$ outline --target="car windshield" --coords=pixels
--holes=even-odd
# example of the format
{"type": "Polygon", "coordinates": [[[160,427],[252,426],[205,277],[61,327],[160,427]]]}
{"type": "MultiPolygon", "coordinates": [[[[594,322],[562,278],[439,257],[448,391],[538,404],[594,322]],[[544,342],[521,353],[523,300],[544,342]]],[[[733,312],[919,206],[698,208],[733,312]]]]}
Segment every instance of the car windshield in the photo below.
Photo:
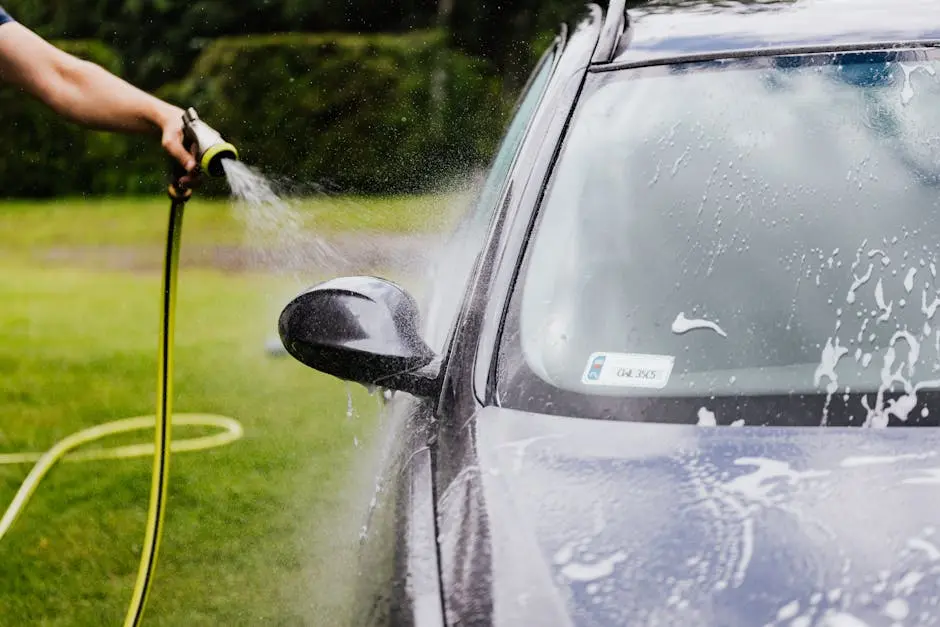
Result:
{"type": "Polygon", "coordinates": [[[940,64],[928,51],[903,51],[801,55],[701,62],[591,74],[546,192],[505,325],[498,367],[499,403],[524,409],[598,417],[728,424],[916,424],[928,419],[933,390],[940,390],[940,290],[940,64]]]}

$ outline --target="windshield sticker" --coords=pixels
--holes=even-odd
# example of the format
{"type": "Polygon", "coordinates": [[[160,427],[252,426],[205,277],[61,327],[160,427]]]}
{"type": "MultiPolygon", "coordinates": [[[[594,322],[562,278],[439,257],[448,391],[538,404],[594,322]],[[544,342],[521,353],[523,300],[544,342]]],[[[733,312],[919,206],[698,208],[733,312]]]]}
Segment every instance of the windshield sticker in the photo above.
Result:
{"type": "Polygon", "coordinates": [[[671,375],[675,358],[671,356],[640,354],[606,353],[594,353],[590,357],[581,381],[587,385],[648,388],[660,389],[665,387],[671,375]]]}

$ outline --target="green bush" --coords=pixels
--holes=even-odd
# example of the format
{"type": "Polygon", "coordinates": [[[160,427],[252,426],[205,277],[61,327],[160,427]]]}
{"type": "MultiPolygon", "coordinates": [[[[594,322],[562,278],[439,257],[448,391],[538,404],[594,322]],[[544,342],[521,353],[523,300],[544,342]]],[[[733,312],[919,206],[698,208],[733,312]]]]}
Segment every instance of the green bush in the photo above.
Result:
{"type": "MultiPolygon", "coordinates": [[[[44,106],[15,89],[4,87],[0,89],[0,143],[5,149],[0,155],[0,197],[39,197],[69,194],[122,192],[133,193],[162,187],[164,162],[154,159],[153,151],[160,144],[155,139],[131,137],[88,131],[63,120],[44,106]]],[[[95,41],[54,42],[72,54],[97,63],[117,74],[121,74],[121,62],[115,53],[105,45],[95,41]]]]}
{"type": "MultiPolygon", "coordinates": [[[[59,0],[0,0],[0,4],[16,19],[48,39],[99,39],[113,47],[127,60],[126,75],[135,83],[147,89],[156,89],[170,80],[179,80],[187,74],[198,55],[213,39],[222,36],[292,32],[403,32],[436,24],[439,0],[343,0],[241,0],[229,2],[214,0],[97,0],[90,2],[59,0]]],[[[489,26],[499,29],[499,23],[489,26]]]]}
{"type": "Polygon", "coordinates": [[[447,48],[443,35],[425,31],[402,35],[291,34],[256,37],[223,38],[213,42],[199,58],[187,80],[164,93],[197,108],[202,118],[216,127],[241,149],[244,160],[297,182],[362,193],[423,190],[485,159],[498,138],[503,110],[499,82],[483,63],[447,48]]]}

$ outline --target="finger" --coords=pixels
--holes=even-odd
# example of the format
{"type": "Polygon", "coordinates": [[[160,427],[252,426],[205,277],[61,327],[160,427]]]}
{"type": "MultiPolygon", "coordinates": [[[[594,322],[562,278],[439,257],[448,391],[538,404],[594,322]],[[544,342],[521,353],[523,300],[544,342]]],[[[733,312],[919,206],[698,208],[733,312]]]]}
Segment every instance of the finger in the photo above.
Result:
{"type": "Polygon", "coordinates": [[[179,162],[182,167],[188,172],[192,172],[196,168],[196,163],[195,159],[190,152],[185,149],[182,143],[178,138],[172,137],[164,138],[163,145],[164,149],[175,159],[179,162]]]}

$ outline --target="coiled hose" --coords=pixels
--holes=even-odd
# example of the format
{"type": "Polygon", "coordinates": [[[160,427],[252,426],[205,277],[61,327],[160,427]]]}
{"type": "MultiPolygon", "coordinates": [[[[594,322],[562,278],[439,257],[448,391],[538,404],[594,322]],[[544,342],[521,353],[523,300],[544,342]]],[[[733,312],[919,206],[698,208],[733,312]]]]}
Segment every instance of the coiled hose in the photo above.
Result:
{"type": "Polygon", "coordinates": [[[191,194],[191,190],[182,190],[171,184],[169,191],[171,202],[163,273],[158,356],[156,417],[144,416],[124,419],[98,425],[68,436],[43,453],[0,454],[0,465],[35,463],[0,520],[0,541],[4,537],[31,497],[46,474],[59,461],[86,461],[108,459],[123,459],[153,455],[154,463],[146,529],[137,578],[123,627],[137,627],[141,622],[155,570],[162,531],[169,474],[170,452],[196,451],[221,446],[239,439],[243,434],[242,425],[232,418],[209,414],[172,414],[172,384],[176,291],[181,232],[185,205],[191,194]],[[155,426],[155,439],[152,445],[142,444],[80,452],[72,452],[84,444],[120,433],[147,429],[155,426]],[[171,418],[177,425],[218,427],[224,431],[208,436],[171,442],[171,418]]]}

